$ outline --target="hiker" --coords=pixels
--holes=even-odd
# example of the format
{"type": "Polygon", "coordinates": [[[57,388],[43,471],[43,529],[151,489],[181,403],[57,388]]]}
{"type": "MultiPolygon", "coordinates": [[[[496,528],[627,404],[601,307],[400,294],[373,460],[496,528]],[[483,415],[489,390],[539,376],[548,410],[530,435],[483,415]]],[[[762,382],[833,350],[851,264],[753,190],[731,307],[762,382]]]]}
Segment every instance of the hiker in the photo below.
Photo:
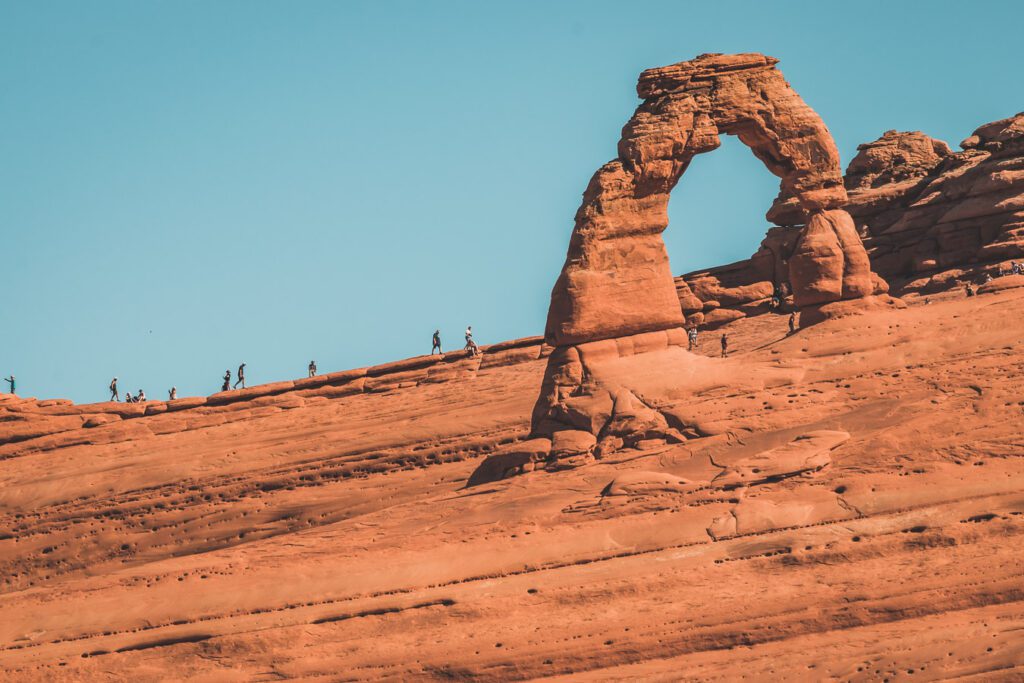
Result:
{"type": "Polygon", "coordinates": [[[983,283],[985,284],[989,283],[993,281],[993,278],[991,274],[986,272],[983,279],[983,283]]]}
{"type": "Polygon", "coordinates": [[[130,392],[126,392],[125,399],[125,403],[135,403],[135,399],[131,396],[130,392]]]}
{"type": "Polygon", "coordinates": [[[1022,273],[1022,266],[1015,261],[1011,261],[1011,274],[1017,275],[1022,273]]]}
{"type": "Polygon", "coordinates": [[[466,342],[465,349],[469,351],[471,356],[475,357],[479,351],[478,347],[474,340],[471,326],[467,326],[465,337],[466,342]]]}
{"type": "Polygon", "coordinates": [[[724,358],[727,356],[727,351],[728,345],[727,334],[723,333],[720,340],[721,348],[721,357],[724,358]]]}
{"type": "Polygon", "coordinates": [[[237,379],[232,388],[237,388],[240,383],[243,389],[245,388],[245,384],[244,369],[246,364],[242,363],[238,368],[237,373],[237,379]]]}
{"type": "Polygon", "coordinates": [[[173,401],[177,399],[177,392],[176,387],[171,386],[173,387],[168,392],[169,396],[169,400],[173,401]]]}
{"type": "Polygon", "coordinates": [[[689,343],[688,350],[691,351],[693,350],[697,343],[698,333],[695,325],[688,330],[688,339],[689,343]]]}
{"type": "Polygon", "coordinates": [[[440,354],[443,355],[439,330],[435,330],[433,334],[431,355],[433,355],[435,350],[440,354]]]}
{"type": "Polygon", "coordinates": [[[789,334],[791,335],[795,333],[796,329],[796,315],[795,311],[790,314],[788,322],[789,328],[789,334]]]}
{"type": "Polygon", "coordinates": [[[314,377],[317,373],[317,366],[315,360],[311,360],[308,366],[308,377],[314,377]]]}
{"type": "Polygon", "coordinates": [[[221,391],[227,391],[231,388],[230,384],[231,380],[231,375],[230,370],[226,370],[224,375],[222,387],[221,391]]]}
{"type": "Polygon", "coordinates": [[[120,401],[117,385],[118,378],[114,377],[109,386],[109,389],[111,393],[110,401],[120,401]]]}
{"type": "Polygon", "coordinates": [[[16,394],[16,382],[15,377],[13,374],[9,377],[4,379],[9,385],[9,394],[16,394]]]}
{"type": "Polygon", "coordinates": [[[138,393],[136,396],[136,402],[144,402],[146,401],[146,397],[144,392],[141,388],[140,390],[139,388],[138,393]]]}
{"type": "Polygon", "coordinates": [[[970,283],[965,284],[965,293],[967,297],[972,297],[976,294],[975,293],[970,283]]]}

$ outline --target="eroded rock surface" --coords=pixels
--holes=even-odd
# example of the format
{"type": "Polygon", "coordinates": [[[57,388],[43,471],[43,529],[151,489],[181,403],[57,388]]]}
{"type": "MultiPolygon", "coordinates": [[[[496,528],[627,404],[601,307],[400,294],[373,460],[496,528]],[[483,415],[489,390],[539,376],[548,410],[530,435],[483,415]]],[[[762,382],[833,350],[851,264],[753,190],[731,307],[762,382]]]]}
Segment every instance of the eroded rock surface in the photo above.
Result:
{"type": "Polygon", "coordinates": [[[932,303],[832,319],[787,337],[775,316],[747,317],[727,326],[734,350],[726,360],[690,353],[665,331],[578,345],[563,379],[584,381],[591,366],[632,396],[595,401],[591,425],[660,415],[684,440],[646,438],[572,468],[547,468],[548,443],[526,440],[548,350],[538,338],[475,358],[417,359],[292,382],[153,407],[0,399],[0,681],[337,679],[381,680],[534,679],[562,675],[608,680],[792,679],[872,680],[973,678],[1011,680],[1024,673],[1024,582],[1024,465],[1020,441],[1024,287],[990,287],[979,297],[937,297],[932,303]],[[519,456],[523,474],[468,487],[475,470],[496,452],[519,456]]]}
{"type": "MultiPolygon", "coordinates": [[[[961,143],[962,151],[954,152],[946,143],[919,132],[886,131],[878,140],[861,145],[844,178],[849,200],[843,206],[852,218],[854,231],[861,237],[870,261],[874,294],[886,292],[885,280],[897,287],[899,293],[929,295],[1009,271],[1012,261],[1024,259],[1024,113],[983,125],[961,143]]],[[[767,217],[782,227],[772,227],[750,260],[681,276],[675,280],[681,307],[689,322],[713,328],[739,318],[766,312],[774,283],[790,281],[793,256],[799,251],[804,212],[796,198],[779,197],[767,217]]],[[[821,254],[834,254],[838,249],[830,234],[814,239],[821,254]]],[[[783,312],[805,305],[809,298],[796,296],[786,300],[783,312]]],[[[835,270],[827,257],[812,267],[835,270]]]]}

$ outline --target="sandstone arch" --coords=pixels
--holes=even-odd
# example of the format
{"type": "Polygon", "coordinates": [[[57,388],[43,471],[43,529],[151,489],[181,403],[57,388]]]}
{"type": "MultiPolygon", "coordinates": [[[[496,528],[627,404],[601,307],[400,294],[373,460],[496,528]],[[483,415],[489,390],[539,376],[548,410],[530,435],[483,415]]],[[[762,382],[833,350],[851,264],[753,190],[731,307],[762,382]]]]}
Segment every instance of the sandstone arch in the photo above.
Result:
{"type": "Polygon", "coordinates": [[[755,54],[710,55],[641,73],[636,92],[644,100],[622,131],[617,158],[601,167],[591,179],[578,212],[565,263],[553,290],[546,328],[546,341],[557,347],[676,327],[684,322],[661,234],[668,225],[668,196],[694,156],[718,148],[720,133],[736,135],[782,181],[777,205],[794,198],[802,210],[804,228],[790,262],[789,279],[797,304],[802,307],[867,296],[886,287],[871,274],[869,261],[849,215],[841,208],[847,201],[838,152],[826,125],[788,84],[770,56],[755,54]]]}
{"type": "Polygon", "coordinates": [[[856,299],[887,291],[885,283],[872,274],[868,258],[849,214],[841,208],[847,201],[837,149],[824,123],[785,81],[773,58],[758,54],[710,55],[641,73],[637,91],[643,101],[623,130],[616,159],[602,166],[591,179],[576,218],[566,260],[552,293],[545,337],[553,348],[532,417],[531,439],[489,456],[471,480],[478,483],[541,467],[556,469],[578,466],[627,446],[678,441],[706,434],[680,407],[691,394],[709,387],[747,382],[761,387],[788,382],[774,366],[746,366],[739,375],[717,361],[688,352],[683,314],[661,234],[667,226],[669,194],[695,155],[718,148],[720,133],[737,135],[781,182],[774,213],[800,230],[785,270],[804,323],[809,310],[843,299],[856,299]]]}

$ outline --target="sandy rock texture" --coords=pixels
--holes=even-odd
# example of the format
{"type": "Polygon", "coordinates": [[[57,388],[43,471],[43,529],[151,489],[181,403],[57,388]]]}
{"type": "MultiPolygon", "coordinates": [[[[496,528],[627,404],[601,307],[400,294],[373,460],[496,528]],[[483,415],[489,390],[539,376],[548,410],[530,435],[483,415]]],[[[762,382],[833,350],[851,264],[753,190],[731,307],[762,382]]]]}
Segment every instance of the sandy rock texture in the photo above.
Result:
{"type": "Polygon", "coordinates": [[[161,681],[524,679],[549,676],[612,680],[883,680],[1013,680],[1024,675],[1024,555],[1024,465],[1020,440],[1024,346],[1019,318],[1024,288],[1003,277],[976,298],[950,292],[900,308],[871,309],[788,334],[783,317],[748,316],[723,326],[732,341],[730,357],[719,359],[717,339],[703,335],[692,353],[668,330],[552,350],[536,338],[485,350],[481,357],[424,358],[168,404],[86,405],[3,397],[0,406],[0,679],[15,681],[161,681]],[[580,406],[564,395],[576,434],[529,440],[533,408],[550,353],[559,353],[566,387],[597,365],[624,390],[580,406]],[[496,455],[508,456],[498,476],[473,477],[496,455]],[[616,449],[601,451],[604,437],[624,440],[616,449]]]}

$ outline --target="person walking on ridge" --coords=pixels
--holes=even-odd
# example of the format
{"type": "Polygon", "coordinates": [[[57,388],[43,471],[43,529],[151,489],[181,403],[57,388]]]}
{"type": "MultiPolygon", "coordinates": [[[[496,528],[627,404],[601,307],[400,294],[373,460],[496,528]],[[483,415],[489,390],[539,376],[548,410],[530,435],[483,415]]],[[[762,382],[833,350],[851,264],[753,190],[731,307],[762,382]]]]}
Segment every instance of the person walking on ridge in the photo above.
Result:
{"type": "Polygon", "coordinates": [[[12,373],[8,378],[3,378],[9,385],[9,394],[16,394],[16,381],[15,377],[12,373]]]}
{"type": "Polygon", "coordinates": [[[466,345],[464,349],[469,351],[471,356],[474,357],[478,354],[479,349],[473,338],[472,327],[468,325],[465,334],[466,345]]]}
{"type": "Polygon", "coordinates": [[[230,390],[231,375],[230,370],[226,370],[224,375],[222,387],[221,391],[226,391],[230,390]]]}
{"type": "Polygon", "coordinates": [[[728,345],[727,334],[723,333],[720,340],[721,348],[721,357],[723,358],[727,357],[728,345]]]}
{"type": "Polygon", "coordinates": [[[240,383],[243,389],[245,388],[245,384],[244,369],[246,364],[244,362],[238,367],[237,374],[237,379],[232,388],[237,388],[240,383]]]}
{"type": "Polygon", "coordinates": [[[109,386],[109,389],[111,393],[110,401],[120,401],[117,385],[118,378],[114,377],[109,386]]]}
{"type": "Polygon", "coordinates": [[[308,366],[308,377],[312,378],[312,377],[316,376],[317,372],[317,366],[315,360],[311,360],[308,366]]]}
{"type": "Polygon", "coordinates": [[[435,350],[440,354],[443,355],[443,352],[441,346],[441,340],[439,330],[435,330],[433,334],[432,341],[432,346],[431,355],[433,355],[435,350]]]}
{"type": "Polygon", "coordinates": [[[172,401],[177,399],[177,392],[176,387],[172,386],[168,393],[169,395],[169,400],[172,401]]]}

